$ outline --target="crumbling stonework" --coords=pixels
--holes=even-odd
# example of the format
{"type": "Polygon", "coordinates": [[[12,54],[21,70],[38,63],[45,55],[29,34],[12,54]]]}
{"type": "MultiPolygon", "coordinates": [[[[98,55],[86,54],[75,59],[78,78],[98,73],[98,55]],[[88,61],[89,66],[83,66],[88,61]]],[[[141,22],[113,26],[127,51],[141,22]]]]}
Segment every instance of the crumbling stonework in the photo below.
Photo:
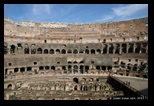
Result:
{"type": "Polygon", "coordinates": [[[4,85],[5,93],[4,97],[6,100],[13,99],[19,99],[23,100],[27,99],[38,100],[46,99],[53,100],[61,100],[59,99],[68,100],[87,100],[91,99],[95,100],[104,99],[108,99],[114,96],[124,95],[122,91],[117,91],[110,85],[106,82],[108,74],[112,75],[115,74],[125,76],[130,76],[148,78],[148,18],[143,18],[125,21],[103,23],[81,24],[53,23],[49,23],[41,22],[41,23],[25,21],[21,22],[14,22],[10,19],[4,18],[4,80],[8,82],[4,85]]]}

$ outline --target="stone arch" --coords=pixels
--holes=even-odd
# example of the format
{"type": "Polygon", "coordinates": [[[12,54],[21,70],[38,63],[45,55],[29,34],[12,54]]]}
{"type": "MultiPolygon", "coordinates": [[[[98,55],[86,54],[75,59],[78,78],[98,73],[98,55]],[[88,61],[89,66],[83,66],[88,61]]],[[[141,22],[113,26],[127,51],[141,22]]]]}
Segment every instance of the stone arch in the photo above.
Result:
{"type": "Polygon", "coordinates": [[[93,48],[91,51],[91,54],[95,54],[95,50],[93,48]]]}
{"type": "Polygon", "coordinates": [[[44,54],[48,54],[48,49],[44,49],[44,54]]]}
{"type": "Polygon", "coordinates": [[[97,53],[100,54],[101,54],[101,50],[99,49],[97,49],[97,53]]]}
{"type": "Polygon", "coordinates": [[[15,45],[11,45],[10,48],[11,46],[10,50],[10,53],[13,54],[15,53],[15,47],[16,49],[15,45]]]}
{"type": "Polygon", "coordinates": [[[74,73],[78,72],[78,66],[76,65],[74,65],[73,69],[74,73]]]}
{"type": "Polygon", "coordinates": [[[103,49],[103,54],[107,54],[107,47],[109,46],[105,44],[105,47],[103,49]]]}
{"type": "Polygon", "coordinates": [[[120,61],[122,62],[120,63],[122,68],[125,68],[126,63],[124,61],[120,61]]]}
{"type": "Polygon", "coordinates": [[[83,74],[83,65],[80,65],[80,73],[83,74]]]}
{"type": "Polygon", "coordinates": [[[39,70],[43,70],[44,68],[45,67],[41,66],[40,65],[39,70]]]}
{"type": "Polygon", "coordinates": [[[68,60],[68,64],[71,64],[73,62],[69,61],[68,60]]]}
{"type": "Polygon", "coordinates": [[[55,66],[51,66],[51,69],[54,70],[55,70],[55,66]]]}
{"type": "Polygon", "coordinates": [[[79,83],[79,82],[78,78],[74,77],[76,78],[73,78],[73,80],[75,83],[79,83]]]}
{"type": "Polygon", "coordinates": [[[74,90],[78,90],[78,86],[76,84],[74,87],[74,90]]]}
{"type": "Polygon", "coordinates": [[[135,50],[135,53],[140,53],[141,45],[142,44],[136,43],[136,47],[137,46],[135,50]]]}
{"type": "Polygon", "coordinates": [[[73,63],[77,64],[79,62],[75,61],[73,63]]]}
{"type": "Polygon", "coordinates": [[[14,73],[17,73],[18,72],[18,68],[14,68],[14,73]]]}
{"type": "Polygon", "coordinates": [[[133,71],[137,71],[137,64],[134,64],[133,69],[133,71]]]}
{"type": "Polygon", "coordinates": [[[115,54],[119,54],[120,52],[120,44],[116,44],[115,54]]]}
{"type": "Polygon", "coordinates": [[[68,48],[67,53],[72,53],[72,51],[73,50],[69,49],[68,48]]]}
{"type": "Polygon", "coordinates": [[[62,49],[62,54],[66,54],[66,50],[64,49],[62,49]]]}
{"type": "Polygon", "coordinates": [[[23,66],[21,69],[20,67],[20,72],[25,72],[25,68],[23,66]]]}
{"type": "Polygon", "coordinates": [[[130,46],[128,50],[128,53],[133,53],[133,50],[134,44],[131,43],[129,44],[130,46]]]}
{"type": "Polygon", "coordinates": [[[84,53],[84,51],[85,50],[81,49],[80,48],[79,53],[84,53]]]}
{"type": "Polygon", "coordinates": [[[31,44],[31,54],[36,54],[36,45],[35,44],[31,44]]]}
{"type": "Polygon", "coordinates": [[[85,54],[89,54],[89,50],[87,48],[85,51],[85,54]]]}
{"type": "Polygon", "coordinates": [[[37,49],[37,54],[42,54],[42,49],[40,48],[37,49]]]}
{"type": "Polygon", "coordinates": [[[27,44],[25,44],[24,54],[25,52],[25,54],[29,54],[29,45],[27,44]]]}
{"type": "Polygon", "coordinates": [[[126,44],[122,44],[122,52],[125,53],[126,53],[127,47],[127,45],[126,44]]]}
{"type": "Polygon", "coordinates": [[[50,54],[54,54],[54,50],[52,49],[50,49],[50,54]]]}
{"type": "Polygon", "coordinates": [[[114,48],[112,44],[111,43],[111,47],[109,49],[109,54],[113,54],[113,50],[114,48]]]}
{"type": "Polygon", "coordinates": [[[60,52],[60,50],[58,49],[56,49],[56,54],[59,54],[60,52]]]}
{"type": "Polygon", "coordinates": [[[12,84],[8,84],[7,87],[8,89],[12,89],[12,84]]]}
{"type": "Polygon", "coordinates": [[[146,53],[146,49],[144,48],[142,48],[141,51],[142,53],[146,53]]]}
{"type": "Polygon", "coordinates": [[[78,52],[77,48],[76,50],[75,48],[73,51],[74,54],[77,54],[78,52]]]}

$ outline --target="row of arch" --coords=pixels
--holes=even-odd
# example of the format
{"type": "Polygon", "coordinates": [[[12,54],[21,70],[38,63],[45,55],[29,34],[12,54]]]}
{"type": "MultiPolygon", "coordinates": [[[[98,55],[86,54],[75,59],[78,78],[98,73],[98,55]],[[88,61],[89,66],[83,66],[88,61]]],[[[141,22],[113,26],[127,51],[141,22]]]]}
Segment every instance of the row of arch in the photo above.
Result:
{"type": "MultiPolygon", "coordinates": [[[[47,71],[52,70],[54,71],[59,70],[63,70],[64,73],[75,73],[77,72],[83,74],[84,72],[88,72],[89,68],[91,70],[95,69],[98,70],[105,70],[103,71],[107,70],[110,71],[114,68],[118,68],[121,67],[120,70],[122,69],[126,69],[126,71],[141,71],[145,69],[147,64],[148,63],[142,63],[141,65],[135,64],[134,65],[130,63],[129,62],[126,66],[126,63],[122,61],[118,66],[116,61],[115,63],[114,61],[114,65],[112,66],[99,66],[97,65],[90,68],[91,67],[87,65],[83,65],[77,66],[79,65],[70,65],[58,67],[54,66],[39,66],[37,71],[36,69],[34,70],[35,74],[38,74],[38,71],[45,70],[47,71]]],[[[31,71],[32,71],[32,67],[24,67],[20,68],[15,68],[11,71],[8,72],[8,69],[5,69],[5,75],[12,73],[22,72],[31,71]]]]}
{"type": "MultiPolygon", "coordinates": [[[[107,48],[109,47],[106,45],[105,45],[104,49],[100,50],[102,49],[90,49],[92,50],[87,49],[83,50],[84,49],[77,50],[79,49],[72,49],[74,50],[70,49],[66,50],[65,49],[59,50],[61,49],[49,49],[51,50],[45,49],[44,50],[41,48],[36,48],[38,49],[34,48],[30,49],[26,47],[25,49],[24,47],[24,54],[60,54],[58,53],[65,54],[73,53],[75,54],[80,53],[91,54],[89,53],[94,54],[105,54],[109,53],[110,54],[114,54],[112,53],[118,54],[120,53],[120,49],[119,44],[116,48],[115,50],[112,44],[111,47],[107,48]]],[[[139,46],[137,46],[134,50],[134,47],[131,43],[130,46],[127,51],[127,47],[126,44],[122,44],[122,47],[121,52],[126,53],[147,53],[147,51],[145,47],[143,48],[142,48],[139,46]]],[[[14,45],[11,45],[10,52],[12,54],[16,52],[15,47],[14,45]]],[[[4,46],[4,54],[7,54],[8,52],[7,48],[8,47],[4,46]]],[[[18,48],[17,50],[19,50],[18,48]]]]}

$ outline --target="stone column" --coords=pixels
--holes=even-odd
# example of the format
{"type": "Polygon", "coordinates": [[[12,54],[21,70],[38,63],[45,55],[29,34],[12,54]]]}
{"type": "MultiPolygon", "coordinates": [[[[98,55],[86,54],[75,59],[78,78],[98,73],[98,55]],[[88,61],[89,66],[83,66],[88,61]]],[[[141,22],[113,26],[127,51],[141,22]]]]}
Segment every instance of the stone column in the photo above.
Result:
{"type": "Polygon", "coordinates": [[[141,43],[140,49],[139,53],[142,53],[143,44],[141,43]]]}
{"type": "Polygon", "coordinates": [[[8,53],[10,56],[10,47],[8,47],[8,53]]]}
{"type": "Polygon", "coordinates": [[[126,52],[127,54],[130,46],[128,42],[127,44],[127,48],[126,52]]]}
{"type": "Polygon", "coordinates": [[[18,72],[16,73],[20,73],[20,68],[18,68],[18,72]]]}
{"type": "Polygon", "coordinates": [[[25,67],[25,72],[27,72],[27,67],[25,67]]]}
{"type": "Polygon", "coordinates": [[[122,44],[120,42],[120,50],[119,51],[121,55],[122,52],[122,44]]]}
{"type": "Polygon", "coordinates": [[[29,46],[29,54],[31,54],[31,48],[29,46]]]}
{"type": "Polygon", "coordinates": [[[110,45],[108,43],[107,45],[107,54],[109,54],[109,49],[110,45]]]}
{"type": "Polygon", "coordinates": [[[114,49],[113,50],[113,54],[115,54],[116,48],[117,48],[115,44],[113,44],[114,49]]]}
{"type": "Polygon", "coordinates": [[[135,44],[134,42],[133,53],[135,53],[136,46],[136,42],[135,44]]]}
{"type": "Polygon", "coordinates": [[[80,74],[80,68],[78,64],[78,74],[80,74]]]}
{"type": "Polygon", "coordinates": [[[146,49],[146,53],[148,53],[148,45],[147,43],[146,49]]]}
{"type": "Polygon", "coordinates": [[[83,75],[85,72],[85,66],[83,66],[83,75]]]}
{"type": "Polygon", "coordinates": [[[68,66],[66,66],[66,72],[68,75],[68,66]]]}
{"type": "Polygon", "coordinates": [[[73,75],[73,66],[71,67],[72,73],[73,75]]]}

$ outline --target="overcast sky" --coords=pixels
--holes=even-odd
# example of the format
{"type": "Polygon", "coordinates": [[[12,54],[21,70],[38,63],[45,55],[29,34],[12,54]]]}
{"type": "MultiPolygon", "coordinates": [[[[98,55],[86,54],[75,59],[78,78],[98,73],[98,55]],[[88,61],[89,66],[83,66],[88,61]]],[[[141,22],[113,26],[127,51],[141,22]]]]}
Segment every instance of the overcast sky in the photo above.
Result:
{"type": "Polygon", "coordinates": [[[74,23],[78,23],[105,22],[115,21],[126,20],[137,18],[149,17],[148,16],[148,4],[4,4],[4,17],[12,19],[14,21],[25,21],[46,22],[55,22],[74,23]]]}

